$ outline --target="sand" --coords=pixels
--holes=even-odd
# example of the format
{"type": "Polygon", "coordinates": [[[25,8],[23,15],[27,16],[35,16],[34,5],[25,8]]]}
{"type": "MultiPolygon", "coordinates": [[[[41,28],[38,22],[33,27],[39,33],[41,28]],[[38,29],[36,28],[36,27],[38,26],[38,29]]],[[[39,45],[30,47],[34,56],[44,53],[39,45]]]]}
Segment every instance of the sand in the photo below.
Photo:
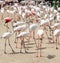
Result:
{"type": "MultiPolygon", "coordinates": [[[[4,39],[0,39],[0,63],[60,63],[60,44],[58,47],[59,48],[57,51],[55,47],[55,43],[53,44],[54,43],[49,43],[47,39],[48,38],[44,38],[42,48],[42,53],[43,57],[40,57],[40,54],[39,57],[36,57],[36,51],[37,53],[36,48],[36,46],[32,39],[31,39],[29,47],[29,49],[28,51],[27,49],[28,53],[24,53],[24,51],[23,49],[23,53],[19,53],[20,51],[20,43],[19,41],[18,46],[17,50],[15,46],[16,44],[14,42],[14,35],[12,35],[10,39],[12,39],[10,41],[12,42],[10,42],[13,48],[16,53],[17,54],[12,54],[12,52],[9,46],[8,45],[8,41],[7,44],[7,48],[6,46],[7,50],[7,54],[4,54],[4,42],[5,44],[4,39]]],[[[0,24],[0,35],[2,35],[5,31],[6,33],[6,28],[4,27],[2,21],[0,24]]],[[[24,43],[26,44],[28,43],[24,43]]],[[[28,45],[26,45],[26,46],[27,46],[28,45]]]]}

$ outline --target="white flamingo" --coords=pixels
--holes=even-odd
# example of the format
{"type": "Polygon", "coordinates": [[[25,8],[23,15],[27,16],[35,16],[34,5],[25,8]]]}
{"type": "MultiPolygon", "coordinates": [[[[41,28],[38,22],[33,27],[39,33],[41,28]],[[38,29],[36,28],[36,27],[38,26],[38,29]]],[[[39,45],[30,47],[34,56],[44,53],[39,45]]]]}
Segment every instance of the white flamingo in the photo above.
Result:
{"type": "Polygon", "coordinates": [[[29,36],[29,32],[22,32],[18,35],[17,36],[17,40],[19,37],[21,41],[21,45],[20,54],[22,51],[21,52],[22,49],[22,45],[25,50],[25,53],[27,53],[25,46],[24,39],[25,38],[29,36]]]}
{"type": "Polygon", "coordinates": [[[27,28],[26,24],[25,24],[23,25],[22,25],[15,27],[13,31],[16,32],[15,36],[16,48],[19,46],[17,46],[18,40],[16,43],[16,37],[18,32],[19,35],[19,33],[27,28]]]}
{"type": "Polygon", "coordinates": [[[45,31],[45,32],[48,38],[48,35],[46,27],[49,26],[49,20],[48,19],[44,20],[44,19],[40,21],[40,26],[42,26],[45,31]]]}
{"type": "Polygon", "coordinates": [[[1,8],[0,12],[3,13],[4,13],[5,9],[4,11],[4,8],[1,8]]]}
{"type": "Polygon", "coordinates": [[[33,37],[32,35],[33,39],[35,39],[34,35],[35,37],[35,31],[38,27],[38,24],[32,24],[29,26],[29,30],[32,34],[33,32],[33,37]]]}
{"type": "Polygon", "coordinates": [[[45,19],[44,21],[44,19],[40,21],[40,24],[43,28],[46,34],[49,41],[50,43],[51,41],[51,36],[50,37],[47,32],[48,32],[47,26],[48,28],[49,26],[50,31],[49,29],[50,33],[50,35],[51,35],[51,31],[54,31],[51,29],[51,25],[50,27],[49,22],[50,22],[49,19],[45,19]]]}
{"type": "Polygon", "coordinates": [[[60,27],[60,23],[56,23],[52,26],[51,27],[51,28],[55,28],[56,29],[60,27]]]}
{"type": "Polygon", "coordinates": [[[2,15],[1,19],[3,19],[3,15],[5,11],[4,8],[1,8],[0,13],[1,11],[2,15]]]}
{"type": "MultiPolygon", "coordinates": [[[[37,32],[38,39],[40,40],[38,44],[37,48],[40,48],[40,53],[40,57],[42,57],[41,46],[42,48],[42,43],[44,32],[42,29],[39,29],[37,32]],[[39,46],[40,44],[40,47],[39,46]]],[[[37,51],[37,58],[38,56],[38,49],[37,51]]]]}
{"type": "Polygon", "coordinates": [[[13,32],[7,32],[5,33],[0,37],[5,39],[5,44],[4,53],[6,54],[7,53],[6,50],[6,42],[7,40],[10,47],[11,48],[13,53],[15,53],[10,43],[10,39],[8,39],[12,36],[13,32]]]}
{"type": "Polygon", "coordinates": [[[14,27],[25,24],[25,22],[20,21],[16,21],[18,22],[13,23],[13,27],[14,27]]]}
{"type": "MultiPolygon", "coordinates": [[[[60,29],[60,23],[55,23],[52,27],[51,25],[51,29],[56,30],[56,29],[60,29]]],[[[54,43],[54,39],[53,32],[52,30],[53,41],[54,43]]]]}
{"type": "Polygon", "coordinates": [[[53,34],[56,38],[56,49],[58,49],[59,39],[60,33],[60,29],[56,29],[54,32],[54,34],[53,34]]]}
{"type": "Polygon", "coordinates": [[[57,21],[60,22],[60,13],[57,13],[57,21]]]}

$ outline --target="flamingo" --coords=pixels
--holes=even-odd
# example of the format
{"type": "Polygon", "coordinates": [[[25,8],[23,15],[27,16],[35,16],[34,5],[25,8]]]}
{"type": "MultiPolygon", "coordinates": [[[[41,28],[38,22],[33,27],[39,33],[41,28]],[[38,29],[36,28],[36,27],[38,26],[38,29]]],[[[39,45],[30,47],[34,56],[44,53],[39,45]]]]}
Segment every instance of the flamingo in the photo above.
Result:
{"type": "Polygon", "coordinates": [[[25,38],[28,36],[29,36],[29,32],[22,32],[18,35],[17,36],[17,40],[19,37],[21,41],[21,45],[20,54],[22,51],[21,52],[22,49],[22,45],[25,50],[25,53],[27,53],[25,46],[24,39],[25,38]]]}
{"type": "Polygon", "coordinates": [[[52,26],[51,27],[51,28],[55,28],[56,29],[60,27],[60,23],[56,23],[52,26]]]}
{"type": "Polygon", "coordinates": [[[17,26],[25,24],[26,23],[22,21],[18,21],[14,23],[13,22],[13,27],[17,27],[17,26]]]}
{"type": "Polygon", "coordinates": [[[52,32],[51,27],[52,23],[54,20],[54,16],[51,16],[49,19],[49,23],[50,35],[51,37],[51,30],[52,32]]]}
{"type": "Polygon", "coordinates": [[[43,26],[46,34],[48,38],[47,30],[46,32],[47,29],[46,28],[47,25],[48,27],[49,21],[47,18],[46,20],[42,19],[40,22],[40,26],[43,26]]]}
{"type": "Polygon", "coordinates": [[[56,38],[56,49],[58,49],[59,38],[60,34],[60,29],[56,29],[54,32],[54,34],[53,34],[56,38]]]}
{"type": "Polygon", "coordinates": [[[44,19],[46,20],[41,20],[40,25],[44,27],[44,30],[46,34],[49,41],[50,43],[51,41],[50,42],[51,38],[49,35],[48,37],[48,35],[46,26],[47,27],[48,26],[50,30],[50,34],[52,30],[50,25],[49,24],[50,20],[49,22],[49,19],[44,19]]]}
{"type": "Polygon", "coordinates": [[[14,28],[13,31],[16,32],[15,39],[16,45],[16,49],[18,47],[17,44],[16,39],[17,31],[18,33],[18,34],[22,31],[26,29],[27,26],[24,24],[25,25],[21,25],[14,28]]]}
{"type": "MultiPolygon", "coordinates": [[[[43,37],[44,33],[43,29],[39,29],[37,32],[38,39],[41,41],[39,42],[37,48],[39,48],[39,44],[40,46],[40,57],[42,57],[42,51],[41,50],[43,37]]],[[[38,50],[37,51],[37,58],[38,56],[38,50]]]]}
{"type": "Polygon", "coordinates": [[[1,19],[3,19],[3,15],[5,11],[4,8],[1,8],[0,13],[1,11],[2,15],[1,19]]]}
{"type": "Polygon", "coordinates": [[[4,13],[5,9],[4,11],[4,8],[1,8],[0,12],[1,10],[1,13],[4,13]]]}
{"type": "MultiPolygon", "coordinates": [[[[32,37],[34,40],[35,42],[35,32],[38,27],[38,24],[31,24],[29,27],[30,35],[32,35],[32,37]]],[[[36,45],[36,42],[35,43],[36,45]]]]}
{"type": "MultiPolygon", "coordinates": [[[[60,23],[55,23],[52,27],[51,25],[51,29],[56,30],[56,29],[60,29],[60,23]]],[[[53,43],[54,41],[54,35],[53,37],[53,43]]],[[[52,34],[53,36],[53,31],[52,34]]]]}
{"type": "Polygon", "coordinates": [[[6,41],[7,41],[13,53],[15,53],[10,43],[10,39],[8,39],[12,36],[13,32],[7,32],[5,33],[0,37],[5,39],[5,44],[4,53],[6,54],[7,53],[6,50],[6,41]]]}
{"type": "Polygon", "coordinates": [[[14,14],[16,10],[10,11],[12,10],[7,10],[8,13],[13,14],[14,14]]]}
{"type": "Polygon", "coordinates": [[[1,8],[3,5],[4,1],[2,1],[0,0],[0,2],[1,8]]]}
{"type": "Polygon", "coordinates": [[[57,15],[57,21],[60,22],[60,14],[58,12],[57,15]]]}

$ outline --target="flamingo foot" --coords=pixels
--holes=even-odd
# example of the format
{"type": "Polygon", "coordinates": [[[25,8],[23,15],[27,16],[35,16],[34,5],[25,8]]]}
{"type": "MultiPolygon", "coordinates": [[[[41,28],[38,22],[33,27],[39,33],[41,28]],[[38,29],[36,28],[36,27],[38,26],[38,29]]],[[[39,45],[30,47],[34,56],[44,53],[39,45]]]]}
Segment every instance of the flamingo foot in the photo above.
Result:
{"type": "Polygon", "coordinates": [[[29,48],[26,49],[29,50],[29,48]]]}
{"type": "Polygon", "coordinates": [[[4,54],[7,54],[7,52],[4,52],[4,54]]]}
{"type": "Polygon", "coordinates": [[[15,44],[18,42],[14,41],[15,44]]]}
{"type": "Polygon", "coordinates": [[[43,57],[41,54],[40,57],[43,57]]]}
{"type": "Polygon", "coordinates": [[[57,44],[60,45],[60,43],[57,44]]]}
{"type": "Polygon", "coordinates": [[[35,56],[38,57],[38,56],[39,55],[35,56]]]}
{"type": "Polygon", "coordinates": [[[28,53],[26,50],[25,53],[28,53]]]}
{"type": "Polygon", "coordinates": [[[58,47],[55,48],[58,49],[58,47]]]}
{"type": "Polygon", "coordinates": [[[19,52],[22,53],[22,51],[19,52]]]}
{"type": "Polygon", "coordinates": [[[18,46],[15,47],[18,48],[18,46]]]}
{"type": "Polygon", "coordinates": [[[14,49],[13,51],[12,49],[13,53],[14,55],[15,53],[14,49]]]}

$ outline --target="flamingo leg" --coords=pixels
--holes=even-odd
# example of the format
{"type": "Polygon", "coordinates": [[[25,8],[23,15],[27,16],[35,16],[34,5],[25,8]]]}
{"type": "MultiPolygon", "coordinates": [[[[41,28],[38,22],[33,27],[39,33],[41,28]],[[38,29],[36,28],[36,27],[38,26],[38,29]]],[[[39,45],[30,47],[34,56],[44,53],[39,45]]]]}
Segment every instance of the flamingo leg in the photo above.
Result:
{"type": "Polygon", "coordinates": [[[22,41],[21,44],[20,53],[22,53],[22,41]]]}
{"type": "MultiPolygon", "coordinates": [[[[49,28],[49,36],[52,36],[54,38],[52,35],[53,35],[53,31],[51,29],[50,25],[48,26],[49,28]]],[[[50,43],[51,41],[52,39],[53,41],[54,44],[54,40],[53,39],[49,38],[48,39],[50,43]]]]}
{"type": "Polygon", "coordinates": [[[32,37],[28,36],[27,35],[26,39],[28,42],[28,46],[30,42],[30,38],[32,37]]]}
{"type": "Polygon", "coordinates": [[[48,41],[51,42],[50,40],[53,40],[53,44],[54,42],[54,41],[53,31],[50,26],[51,25],[49,25],[50,37],[51,35],[53,39],[51,39],[48,41]]]}
{"type": "Polygon", "coordinates": [[[48,38],[48,34],[47,31],[45,31],[47,36],[48,38]]]}
{"type": "Polygon", "coordinates": [[[8,39],[8,43],[13,53],[15,53],[10,43],[9,37],[8,39]]]}
{"type": "Polygon", "coordinates": [[[20,53],[22,53],[22,44],[23,46],[22,41],[22,37],[20,37],[21,42],[20,53]]]}
{"type": "MultiPolygon", "coordinates": [[[[18,37],[16,40],[17,33],[16,31],[15,38],[16,48],[18,48],[17,43],[18,45],[18,37]]],[[[21,31],[18,31],[18,35],[20,32],[21,31]]]]}
{"type": "Polygon", "coordinates": [[[60,35],[59,37],[59,46],[60,44],[60,35]]]}
{"type": "Polygon", "coordinates": [[[16,41],[17,31],[15,34],[15,39],[14,43],[16,43],[16,41]]]}
{"type": "Polygon", "coordinates": [[[36,45],[35,36],[35,31],[33,31],[33,38],[36,45]]]}
{"type": "MultiPolygon", "coordinates": [[[[51,39],[48,38],[48,34],[47,31],[45,31],[49,42],[50,44],[51,40],[50,42],[51,39]]],[[[51,34],[51,31],[50,32],[51,34]]]]}
{"type": "Polygon", "coordinates": [[[33,39],[35,39],[35,31],[33,31],[33,39]]]}
{"type": "Polygon", "coordinates": [[[24,41],[24,39],[25,38],[21,37],[21,47],[20,52],[22,49],[22,45],[25,50],[25,53],[27,53],[24,41]]]}
{"type": "Polygon", "coordinates": [[[54,42],[54,35],[52,41],[53,39],[53,44],[54,42]]]}
{"type": "Polygon", "coordinates": [[[35,57],[38,57],[38,47],[37,50],[37,56],[35,57]]]}
{"type": "Polygon", "coordinates": [[[52,32],[52,36],[53,40],[52,38],[54,44],[54,40],[53,31],[52,32]]]}
{"type": "Polygon", "coordinates": [[[58,49],[57,44],[58,46],[58,37],[56,37],[56,49],[58,49]]]}
{"type": "Polygon", "coordinates": [[[41,50],[42,44],[42,38],[39,40],[41,40],[40,45],[40,57],[42,57],[42,48],[41,50]]]}
{"type": "Polygon", "coordinates": [[[58,39],[58,45],[60,45],[59,40],[59,36],[58,39]]]}
{"type": "Polygon", "coordinates": [[[16,40],[16,48],[18,48],[18,37],[16,40]]]}
{"type": "Polygon", "coordinates": [[[52,32],[50,28],[49,32],[50,30],[50,37],[52,34],[52,32]]]}
{"type": "MultiPolygon", "coordinates": [[[[27,47],[29,47],[30,41],[30,36],[26,38],[28,42],[28,46],[27,47]]],[[[29,50],[28,48],[26,49],[29,50]]]]}
{"type": "Polygon", "coordinates": [[[25,53],[27,53],[24,41],[24,37],[22,41],[23,47],[25,49],[25,53]]]}
{"type": "Polygon", "coordinates": [[[7,39],[5,39],[5,45],[4,52],[6,55],[6,43],[7,39]]]}
{"type": "Polygon", "coordinates": [[[36,43],[37,52],[37,56],[35,57],[38,57],[38,53],[39,43],[39,38],[38,40],[38,46],[36,43]]]}
{"type": "MultiPolygon", "coordinates": [[[[30,37],[32,37],[33,37],[32,32],[30,32],[30,37]]],[[[32,39],[33,39],[34,38],[32,38],[32,39]]]]}
{"type": "MultiPolygon", "coordinates": [[[[37,44],[35,39],[34,41],[36,45],[37,48],[37,44]]],[[[39,44],[38,43],[38,45],[39,45],[39,44]]]]}
{"type": "Polygon", "coordinates": [[[47,30],[45,25],[44,29],[47,36],[48,39],[48,35],[47,30]]]}

